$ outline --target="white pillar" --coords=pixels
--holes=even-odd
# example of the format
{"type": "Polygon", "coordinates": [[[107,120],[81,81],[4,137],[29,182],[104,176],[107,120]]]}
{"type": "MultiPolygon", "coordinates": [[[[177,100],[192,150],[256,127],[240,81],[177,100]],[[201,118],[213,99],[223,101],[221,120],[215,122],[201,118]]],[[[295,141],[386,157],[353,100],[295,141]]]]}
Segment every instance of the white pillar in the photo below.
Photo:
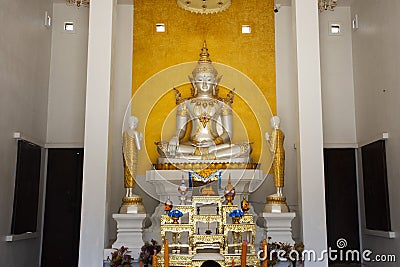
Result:
{"type": "Polygon", "coordinates": [[[106,234],[108,228],[106,223],[108,214],[107,184],[108,176],[109,138],[110,99],[112,44],[112,36],[113,16],[116,3],[116,0],[95,0],[90,3],[88,51],[86,102],[84,147],[85,151],[84,159],[83,182],[82,204],[79,261],[79,267],[98,266],[103,266],[103,251],[108,238],[106,234]]]}
{"type": "MultiPolygon", "coordinates": [[[[324,174],[323,147],[322,109],[321,94],[320,56],[319,37],[319,24],[317,0],[292,0],[292,4],[294,15],[296,41],[298,78],[297,76],[298,86],[299,130],[298,161],[298,168],[300,176],[300,200],[302,224],[302,235],[305,248],[316,252],[319,258],[321,251],[327,249],[324,174]]],[[[327,256],[323,260],[311,261],[306,261],[304,266],[328,266],[327,256]]]]}

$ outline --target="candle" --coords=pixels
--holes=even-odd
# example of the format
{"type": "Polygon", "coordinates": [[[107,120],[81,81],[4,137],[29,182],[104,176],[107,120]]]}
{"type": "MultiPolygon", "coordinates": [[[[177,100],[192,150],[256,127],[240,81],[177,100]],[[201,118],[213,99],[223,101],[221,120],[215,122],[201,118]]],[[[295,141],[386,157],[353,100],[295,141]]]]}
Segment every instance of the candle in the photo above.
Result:
{"type": "Polygon", "coordinates": [[[157,267],[158,265],[158,261],[157,252],[155,249],[154,252],[152,260],[152,267],[157,267]]]}
{"type": "Polygon", "coordinates": [[[232,259],[232,267],[235,267],[234,259],[232,259]]]}
{"type": "Polygon", "coordinates": [[[165,239],[164,244],[164,267],[169,267],[169,248],[168,241],[169,240],[165,239]]]}
{"type": "Polygon", "coordinates": [[[262,267],[267,267],[268,265],[268,257],[267,248],[267,244],[266,240],[263,240],[262,244],[263,252],[264,253],[263,256],[264,259],[262,263],[262,267]]]}
{"type": "Polygon", "coordinates": [[[246,263],[247,247],[247,241],[245,241],[247,240],[243,241],[242,245],[241,260],[241,267],[246,267],[246,263]]]}
{"type": "Polygon", "coordinates": [[[141,261],[140,259],[139,266],[142,267],[143,267],[142,259],[141,261]]]}

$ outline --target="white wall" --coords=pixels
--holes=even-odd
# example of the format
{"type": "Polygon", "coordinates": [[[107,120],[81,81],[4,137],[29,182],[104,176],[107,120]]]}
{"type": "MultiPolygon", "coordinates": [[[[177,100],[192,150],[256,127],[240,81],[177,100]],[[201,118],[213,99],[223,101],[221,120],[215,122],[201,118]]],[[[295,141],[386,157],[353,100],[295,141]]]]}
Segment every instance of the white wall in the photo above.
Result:
{"type": "Polygon", "coordinates": [[[277,113],[281,118],[281,128],[285,134],[285,193],[289,206],[293,209],[297,211],[297,183],[296,160],[296,153],[295,146],[297,135],[298,120],[297,107],[297,93],[296,70],[295,45],[292,22],[292,11],[290,7],[284,6],[275,15],[275,39],[276,61],[276,75],[277,83],[276,87],[277,101],[277,113]]]}
{"type": "MultiPolygon", "coordinates": [[[[4,242],[4,236],[10,234],[12,213],[15,172],[16,150],[16,142],[12,137],[14,131],[19,131],[25,136],[39,143],[44,144],[46,140],[47,106],[51,41],[51,29],[44,27],[44,18],[45,10],[52,14],[52,5],[50,0],[27,1],[19,0],[3,2],[0,11],[0,16],[2,23],[2,29],[0,38],[0,145],[0,257],[2,266],[35,266],[39,261],[40,242],[39,238],[8,243],[4,242]]],[[[38,230],[41,226],[41,220],[39,215],[38,230]]]]}
{"type": "MultiPolygon", "coordinates": [[[[88,29],[88,8],[67,7],[64,3],[54,3],[54,10],[51,67],[50,76],[48,128],[47,144],[52,147],[83,146],[85,101],[88,29]],[[76,29],[75,33],[66,33],[62,30],[65,21],[74,21],[76,29]]],[[[113,60],[114,69],[111,111],[111,131],[112,145],[111,160],[112,164],[110,186],[110,214],[117,213],[124,195],[122,157],[121,145],[122,143],[121,134],[124,115],[131,98],[132,86],[132,78],[133,4],[126,3],[117,5],[117,12],[113,60]]],[[[152,212],[157,202],[153,200],[136,187],[135,192],[143,196],[147,212],[152,212]]],[[[110,217],[107,221],[110,234],[108,238],[111,244],[116,238],[116,222],[110,217]]]]}
{"type": "MultiPolygon", "coordinates": [[[[111,126],[113,147],[112,148],[111,185],[110,214],[117,213],[121,205],[121,202],[125,192],[123,185],[123,174],[122,143],[122,127],[124,116],[126,111],[129,117],[131,110],[127,110],[128,105],[130,102],[132,94],[132,60],[133,38],[133,5],[128,3],[126,4],[118,4],[117,9],[117,14],[113,64],[114,64],[113,94],[112,101],[111,126]]],[[[152,214],[158,202],[153,199],[140,189],[138,185],[134,189],[135,194],[142,196],[143,202],[147,213],[152,214]]],[[[109,239],[111,244],[116,238],[116,222],[110,215],[109,222],[109,239]]],[[[142,175],[136,179],[145,179],[142,175]]],[[[145,123],[140,121],[139,123],[145,123]]]]}
{"type": "MultiPolygon", "coordinates": [[[[295,147],[298,123],[297,108],[297,93],[295,57],[294,52],[295,47],[292,23],[292,9],[288,6],[282,6],[277,14],[275,12],[275,42],[276,64],[276,84],[277,106],[277,113],[281,119],[281,128],[285,135],[285,140],[284,144],[285,150],[285,180],[284,193],[287,198],[287,203],[291,211],[298,212],[297,178],[296,163],[296,152],[295,147]]],[[[250,198],[257,212],[261,212],[263,210],[267,196],[275,192],[273,184],[273,178],[271,175],[250,198]]],[[[300,222],[298,214],[292,224],[293,230],[293,237],[298,240],[300,237],[299,222],[300,222]]]]}
{"type": "Polygon", "coordinates": [[[356,142],[354,102],[354,89],[353,85],[351,29],[350,14],[350,7],[337,7],[334,12],[324,12],[320,13],[320,37],[321,59],[321,70],[322,90],[323,112],[324,142],[324,147],[348,147],[354,146],[356,142]],[[329,35],[329,23],[337,23],[341,25],[341,35],[329,35]]]}
{"type": "Polygon", "coordinates": [[[53,7],[53,26],[51,60],[49,91],[48,116],[47,135],[47,143],[53,146],[61,147],[74,145],[75,146],[83,147],[86,82],[87,49],[88,33],[88,8],[82,7],[68,6],[64,3],[55,3],[53,7]],[[74,33],[69,33],[64,30],[64,22],[74,22],[74,33]]]}
{"type": "MultiPolygon", "coordinates": [[[[122,127],[124,115],[132,95],[132,60],[133,38],[133,5],[117,5],[117,10],[116,27],[113,64],[114,64],[114,71],[112,105],[111,121],[112,141],[113,145],[112,149],[111,184],[110,214],[117,213],[124,195],[123,179],[122,142],[122,127]]],[[[108,221],[109,225],[109,239],[110,245],[116,238],[116,221],[110,216],[108,221]]]]}
{"type": "MultiPolygon", "coordinates": [[[[357,13],[359,17],[359,29],[353,33],[353,54],[357,133],[357,141],[362,142],[366,141],[385,132],[389,132],[389,139],[386,146],[389,195],[392,228],[397,234],[398,238],[390,239],[363,235],[363,242],[364,248],[370,248],[374,253],[395,254],[400,258],[400,213],[398,207],[400,196],[398,192],[400,185],[400,171],[399,167],[400,157],[400,125],[398,117],[400,113],[399,101],[400,97],[400,78],[399,71],[400,61],[398,50],[400,46],[400,35],[398,29],[400,22],[400,2],[396,0],[377,1],[373,0],[356,0],[351,8],[352,16],[357,13]]],[[[367,266],[398,266],[398,263],[376,263],[367,266]]],[[[364,217],[362,218],[363,228],[365,225],[364,217]]]]}
{"type": "MultiPolygon", "coordinates": [[[[324,138],[324,145],[330,147],[350,147],[356,145],[353,80],[350,17],[350,7],[339,7],[333,12],[326,12],[320,13],[320,42],[322,94],[324,138]],[[328,36],[328,26],[330,21],[342,23],[342,36],[328,36]]],[[[290,208],[295,211],[299,211],[298,202],[297,186],[296,153],[295,146],[297,135],[298,122],[297,105],[296,61],[294,52],[295,42],[293,34],[292,7],[283,5],[275,16],[276,77],[277,81],[277,112],[281,119],[281,128],[285,133],[285,150],[286,154],[285,177],[285,185],[284,192],[287,197],[287,201],[290,208]]],[[[265,201],[265,196],[274,191],[272,179],[268,179],[250,199],[254,201],[257,211],[263,206],[260,202],[265,201]]],[[[299,226],[299,213],[293,224],[295,240],[300,238],[299,226]]]]}

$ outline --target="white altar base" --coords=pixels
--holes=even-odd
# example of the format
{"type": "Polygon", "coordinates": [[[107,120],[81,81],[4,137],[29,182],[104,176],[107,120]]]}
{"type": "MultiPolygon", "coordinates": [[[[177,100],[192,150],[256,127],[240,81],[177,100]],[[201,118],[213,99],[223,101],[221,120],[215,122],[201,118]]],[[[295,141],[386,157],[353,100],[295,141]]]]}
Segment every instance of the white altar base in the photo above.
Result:
{"type": "MultiPolygon", "coordinates": [[[[271,238],[271,242],[278,242],[287,243],[292,245],[295,243],[292,237],[292,233],[291,222],[296,216],[294,212],[285,212],[281,213],[275,212],[272,213],[268,212],[263,212],[262,215],[265,221],[265,237],[271,238]]],[[[273,267],[292,267],[292,263],[288,262],[279,262],[273,267]]],[[[304,266],[298,262],[295,267],[304,266]]]]}
{"type": "Polygon", "coordinates": [[[122,246],[128,247],[128,250],[132,252],[130,253],[134,259],[138,259],[142,247],[144,243],[143,240],[143,228],[142,224],[147,214],[142,214],[112,214],[113,219],[117,222],[117,240],[112,244],[112,248],[118,249],[122,246]]]}
{"type": "MultiPolygon", "coordinates": [[[[143,239],[149,241],[152,239],[156,240],[159,244],[161,243],[160,222],[161,215],[165,214],[164,207],[165,202],[169,196],[175,207],[181,203],[178,194],[178,187],[181,183],[182,175],[183,175],[187,187],[188,185],[188,171],[184,170],[150,170],[146,172],[145,187],[151,187],[155,188],[156,197],[160,200],[160,204],[156,208],[154,212],[150,217],[152,225],[143,231],[143,239]]],[[[264,175],[260,169],[222,169],[221,188],[218,193],[221,197],[224,195],[223,190],[227,184],[229,176],[231,177],[231,181],[236,190],[236,195],[233,203],[240,208],[240,203],[242,199],[243,195],[250,196],[249,189],[256,190],[255,186],[263,183],[264,175]]],[[[261,243],[263,239],[265,239],[264,229],[256,224],[256,244],[261,243]]],[[[256,222],[259,216],[255,213],[253,207],[248,212],[254,216],[254,222],[256,222]]],[[[187,204],[190,205],[191,192],[189,190],[187,198],[187,204]]]]}
{"type": "Polygon", "coordinates": [[[293,245],[294,241],[292,238],[292,231],[291,222],[296,216],[294,212],[276,213],[270,213],[262,212],[262,216],[265,220],[265,226],[266,236],[272,239],[270,240],[274,242],[278,242],[287,243],[293,245]]]}

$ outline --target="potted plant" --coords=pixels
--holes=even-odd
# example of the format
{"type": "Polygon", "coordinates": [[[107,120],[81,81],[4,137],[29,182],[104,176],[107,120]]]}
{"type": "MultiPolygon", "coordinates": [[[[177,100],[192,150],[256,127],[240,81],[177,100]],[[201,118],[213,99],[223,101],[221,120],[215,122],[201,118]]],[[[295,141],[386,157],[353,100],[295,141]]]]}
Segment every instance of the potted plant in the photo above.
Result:
{"type": "Polygon", "coordinates": [[[268,266],[273,266],[280,262],[281,260],[278,256],[278,251],[282,251],[284,252],[281,256],[286,259],[287,262],[291,262],[292,263],[292,267],[296,267],[297,263],[298,262],[302,262],[302,254],[304,250],[304,245],[302,242],[296,243],[292,246],[291,244],[279,242],[271,242],[269,237],[268,239],[267,250],[268,262],[268,266]],[[295,256],[299,256],[297,258],[297,260],[295,256]]]}
{"type": "Polygon", "coordinates": [[[149,266],[147,265],[152,264],[152,260],[155,250],[158,254],[161,250],[161,245],[158,244],[157,241],[152,239],[150,243],[146,241],[144,245],[142,246],[140,256],[140,262],[141,260],[144,265],[145,266],[149,266]]]}
{"type": "Polygon", "coordinates": [[[109,264],[110,267],[130,267],[133,259],[128,253],[132,252],[127,250],[129,249],[128,248],[123,246],[119,249],[114,249],[116,250],[112,253],[112,257],[109,264]]]}

